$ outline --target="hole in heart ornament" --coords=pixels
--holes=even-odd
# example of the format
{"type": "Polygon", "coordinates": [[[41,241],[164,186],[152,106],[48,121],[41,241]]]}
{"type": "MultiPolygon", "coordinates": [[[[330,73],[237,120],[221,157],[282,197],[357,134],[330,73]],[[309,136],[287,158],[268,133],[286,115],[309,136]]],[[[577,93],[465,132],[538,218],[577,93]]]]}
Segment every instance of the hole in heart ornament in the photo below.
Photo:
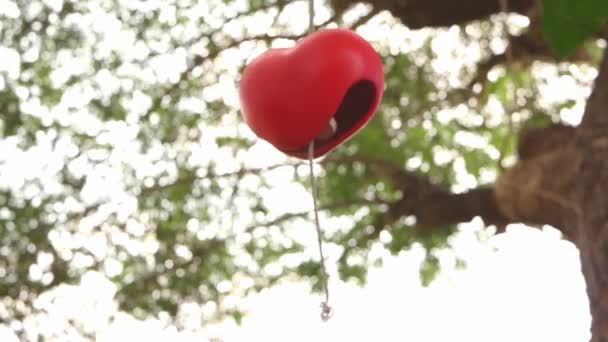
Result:
{"type": "Polygon", "coordinates": [[[379,105],[384,85],[382,63],[378,55],[369,43],[352,31],[343,29],[330,29],[316,32],[299,41],[294,47],[287,49],[271,49],[253,60],[245,69],[240,84],[240,98],[242,110],[245,121],[257,136],[267,141],[285,154],[303,159],[308,159],[307,147],[315,139],[314,157],[322,156],[352,136],[370,120],[379,105]]]}

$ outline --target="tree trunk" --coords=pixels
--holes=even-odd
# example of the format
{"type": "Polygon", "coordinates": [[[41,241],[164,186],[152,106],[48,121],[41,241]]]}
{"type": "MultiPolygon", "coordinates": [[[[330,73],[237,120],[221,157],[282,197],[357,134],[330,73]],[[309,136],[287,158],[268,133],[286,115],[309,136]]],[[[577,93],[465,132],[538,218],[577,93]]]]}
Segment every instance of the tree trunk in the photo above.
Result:
{"type": "Polygon", "coordinates": [[[592,319],[591,331],[592,335],[592,342],[608,342],[608,137],[604,142],[590,149],[583,164],[579,186],[577,190],[576,197],[582,209],[582,216],[571,223],[578,226],[578,236],[576,242],[579,248],[583,275],[586,281],[592,319]]]}
{"type": "Polygon", "coordinates": [[[577,235],[576,243],[580,251],[582,271],[586,281],[592,319],[592,342],[608,342],[608,50],[606,50],[594,87],[592,94],[588,101],[582,123],[579,129],[579,144],[585,147],[585,151],[578,184],[572,198],[579,206],[581,214],[579,218],[569,223],[577,227],[577,235]]]}
{"type": "Polygon", "coordinates": [[[530,150],[531,154],[528,159],[522,152],[518,163],[497,181],[495,191],[497,204],[503,214],[511,220],[525,222],[544,222],[555,226],[562,231],[566,238],[576,244],[580,252],[582,272],[586,282],[592,318],[592,342],[608,342],[608,48],[602,60],[592,93],[587,102],[582,122],[575,130],[573,136],[569,130],[553,127],[553,134],[534,132],[532,138],[543,143],[531,142],[540,151],[530,150]]]}

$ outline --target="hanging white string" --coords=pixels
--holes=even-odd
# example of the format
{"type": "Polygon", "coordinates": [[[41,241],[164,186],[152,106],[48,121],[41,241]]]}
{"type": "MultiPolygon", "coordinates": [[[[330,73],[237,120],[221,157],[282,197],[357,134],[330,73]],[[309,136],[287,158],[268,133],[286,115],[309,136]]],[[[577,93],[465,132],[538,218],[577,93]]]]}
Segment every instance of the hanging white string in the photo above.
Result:
{"type": "Polygon", "coordinates": [[[315,30],[314,21],[315,13],[314,0],[310,0],[308,1],[309,7],[309,33],[313,33],[315,30]]]}
{"type": "Polygon", "coordinates": [[[332,316],[332,309],[329,305],[329,298],[328,277],[325,265],[325,259],[322,244],[322,234],[319,221],[317,202],[317,195],[315,178],[313,165],[314,151],[314,139],[309,145],[308,155],[310,176],[312,192],[313,206],[314,215],[316,230],[320,259],[320,266],[321,272],[320,277],[321,285],[325,294],[325,299],[321,304],[321,317],[323,321],[327,321],[332,316]]]}
{"type": "MultiPolygon", "coordinates": [[[[314,138],[309,145],[308,153],[310,177],[311,182],[313,206],[315,224],[320,260],[320,271],[321,269],[320,280],[324,293],[325,299],[321,304],[321,319],[326,322],[332,315],[332,309],[329,305],[329,298],[328,275],[325,266],[325,260],[322,243],[322,233],[319,221],[317,202],[317,192],[314,171],[313,165],[314,153],[314,138]]],[[[315,13],[314,0],[308,0],[309,8],[309,34],[313,34],[315,30],[314,21],[315,13]]]]}

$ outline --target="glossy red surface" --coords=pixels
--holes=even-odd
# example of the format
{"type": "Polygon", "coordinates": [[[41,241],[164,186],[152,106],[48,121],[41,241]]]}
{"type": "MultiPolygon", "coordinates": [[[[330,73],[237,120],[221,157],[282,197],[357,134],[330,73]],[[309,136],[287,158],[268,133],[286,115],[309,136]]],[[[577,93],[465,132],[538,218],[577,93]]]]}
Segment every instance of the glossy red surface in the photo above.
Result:
{"type": "Polygon", "coordinates": [[[303,159],[307,159],[307,145],[324,131],[334,116],[338,125],[335,135],[327,140],[316,140],[314,157],[322,156],[353,135],[369,121],[379,105],[383,90],[384,83],[382,63],[378,55],[370,44],[352,31],[341,29],[330,29],[316,32],[299,41],[292,49],[271,49],[255,59],[245,68],[240,84],[240,97],[242,113],[246,122],[257,136],[267,141],[286,154],[303,159]]]}

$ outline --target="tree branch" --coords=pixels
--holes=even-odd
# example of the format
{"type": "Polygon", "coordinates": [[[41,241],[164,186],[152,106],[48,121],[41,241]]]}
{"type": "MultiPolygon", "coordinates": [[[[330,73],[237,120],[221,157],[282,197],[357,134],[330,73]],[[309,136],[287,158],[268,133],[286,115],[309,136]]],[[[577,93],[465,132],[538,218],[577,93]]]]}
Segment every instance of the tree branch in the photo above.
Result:
{"type": "Polygon", "coordinates": [[[428,195],[421,199],[416,196],[406,197],[389,205],[389,209],[384,213],[377,215],[373,224],[373,231],[366,233],[364,238],[357,241],[356,246],[360,248],[364,247],[367,241],[374,240],[378,238],[383,229],[388,229],[403,216],[412,216],[416,218],[415,227],[420,230],[426,230],[443,228],[460,223],[466,223],[477,217],[482,218],[487,225],[495,225],[498,232],[502,232],[507,224],[518,222],[508,219],[499,212],[493,189],[489,188],[478,188],[465,193],[457,194],[446,192],[436,192],[428,195]]]}
{"type": "MultiPolygon", "coordinates": [[[[487,225],[496,225],[500,229],[507,224],[517,222],[506,217],[500,212],[494,194],[494,188],[482,188],[474,189],[464,193],[456,194],[446,190],[423,177],[409,172],[402,167],[391,162],[374,157],[357,155],[346,157],[339,157],[340,162],[361,162],[378,169],[378,172],[392,179],[396,188],[402,191],[403,197],[396,201],[388,203],[388,210],[378,216],[374,224],[374,231],[366,237],[372,239],[378,236],[382,230],[392,225],[401,218],[405,216],[414,216],[416,220],[416,226],[421,229],[432,229],[445,226],[468,222],[477,217],[482,218],[487,225]]],[[[335,162],[338,160],[329,158],[324,162],[335,162]]]]}
{"type": "MultiPolygon", "coordinates": [[[[458,25],[475,20],[484,19],[493,14],[500,13],[499,1],[495,0],[463,0],[459,1],[449,0],[364,0],[360,1],[356,0],[332,0],[332,5],[336,11],[342,11],[359,2],[371,4],[375,8],[379,10],[387,10],[394,16],[400,19],[402,23],[412,29],[416,29],[426,27],[444,27],[454,25],[458,25]]],[[[509,8],[512,12],[524,14],[535,5],[535,0],[511,0],[509,3],[509,8]]]]}
{"type": "Polygon", "coordinates": [[[593,89],[586,106],[580,128],[589,138],[593,140],[596,138],[607,135],[608,129],[608,49],[605,49],[603,58],[599,68],[599,73],[595,80],[593,89]]]}
{"type": "Polygon", "coordinates": [[[464,193],[456,194],[448,192],[436,192],[428,195],[421,199],[405,197],[390,208],[389,213],[397,214],[393,217],[408,215],[416,216],[416,227],[423,229],[445,226],[472,221],[471,220],[476,217],[480,217],[488,225],[502,226],[513,222],[500,213],[494,197],[494,190],[491,188],[477,188],[464,193]]]}
{"type": "Polygon", "coordinates": [[[361,17],[354,22],[349,28],[351,30],[355,30],[362,25],[366,24],[367,22],[380,12],[377,8],[372,8],[372,10],[367,14],[361,17]]]}

